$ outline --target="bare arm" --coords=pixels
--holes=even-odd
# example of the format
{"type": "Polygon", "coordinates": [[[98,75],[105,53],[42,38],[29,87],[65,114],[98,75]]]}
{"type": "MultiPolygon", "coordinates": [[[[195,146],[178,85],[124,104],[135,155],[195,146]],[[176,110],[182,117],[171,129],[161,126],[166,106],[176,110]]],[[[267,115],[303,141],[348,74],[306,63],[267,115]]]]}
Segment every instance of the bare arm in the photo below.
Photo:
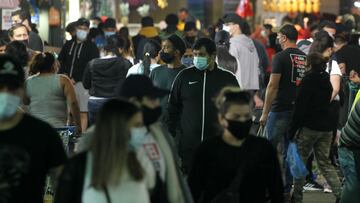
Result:
{"type": "Polygon", "coordinates": [[[76,130],[79,132],[81,132],[80,113],[79,105],[78,104],[75,93],[74,87],[68,77],[64,75],[61,75],[61,79],[60,79],[68,105],[69,105],[71,114],[78,129],[76,130]]]}
{"type": "Polygon", "coordinates": [[[281,74],[271,74],[269,83],[267,87],[265,97],[265,101],[262,115],[260,119],[260,123],[261,125],[265,125],[267,120],[267,118],[271,108],[271,106],[277,95],[280,81],[281,77],[281,74]]]}
{"type": "Polygon", "coordinates": [[[330,77],[330,81],[333,89],[331,99],[332,102],[334,99],[338,94],[340,90],[341,76],[339,75],[331,75],[330,77]]]}

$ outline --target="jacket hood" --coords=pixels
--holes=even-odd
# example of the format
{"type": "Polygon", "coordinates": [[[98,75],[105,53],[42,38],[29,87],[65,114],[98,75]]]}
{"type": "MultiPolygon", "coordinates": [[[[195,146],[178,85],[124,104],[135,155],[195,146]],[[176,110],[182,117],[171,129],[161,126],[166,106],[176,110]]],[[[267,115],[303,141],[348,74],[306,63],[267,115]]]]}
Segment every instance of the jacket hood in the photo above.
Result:
{"type": "Polygon", "coordinates": [[[139,32],[139,34],[144,36],[148,38],[152,38],[158,36],[159,34],[158,30],[156,29],[158,28],[152,27],[143,27],[145,28],[141,28],[139,32]]]}
{"type": "Polygon", "coordinates": [[[103,58],[97,59],[92,62],[92,67],[96,67],[96,70],[98,70],[102,72],[102,74],[107,75],[111,75],[115,72],[113,70],[118,68],[118,66],[121,66],[125,61],[126,60],[120,57],[115,57],[113,58],[103,58]]]}
{"type": "Polygon", "coordinates": [[[252,52],[256,51],[256,48],[253,41],[252,40],[252,39],[243,34],[240,34],[240,35],[230,38],[230,44],[232,43],[237,44],[241,44],[241,46],[243,46],[247,48],[250,52],[252,52]]]}

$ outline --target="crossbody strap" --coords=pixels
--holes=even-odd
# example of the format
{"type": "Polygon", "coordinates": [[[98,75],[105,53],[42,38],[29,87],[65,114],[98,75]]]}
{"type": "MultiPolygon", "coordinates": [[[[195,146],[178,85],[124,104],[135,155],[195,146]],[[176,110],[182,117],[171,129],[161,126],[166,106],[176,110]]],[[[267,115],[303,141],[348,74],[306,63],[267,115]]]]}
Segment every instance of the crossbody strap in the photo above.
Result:
{"type": "Polygon", "coordinates": [[[111,199],[107,188],[105,184],[103,187],[103,189],[105,193],[107,203],[111,203],[111,199]]]}

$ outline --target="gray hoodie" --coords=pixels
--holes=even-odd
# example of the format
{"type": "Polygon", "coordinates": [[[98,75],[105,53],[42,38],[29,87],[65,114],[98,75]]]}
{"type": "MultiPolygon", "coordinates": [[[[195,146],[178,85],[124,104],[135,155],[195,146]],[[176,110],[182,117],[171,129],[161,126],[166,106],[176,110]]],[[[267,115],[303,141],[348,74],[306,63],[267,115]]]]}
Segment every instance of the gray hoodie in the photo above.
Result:
{"type": "Polygon", "coordinates": [[[246,90],[259,90],[259,69],[258,71],[259,63],[259,58],[254,43],[250,38],[243,34],[230,38],[230,47],[229,51],[231,55],[232,55],[236,58],[238,66],[235,74],[241,89],[246,90]]]}

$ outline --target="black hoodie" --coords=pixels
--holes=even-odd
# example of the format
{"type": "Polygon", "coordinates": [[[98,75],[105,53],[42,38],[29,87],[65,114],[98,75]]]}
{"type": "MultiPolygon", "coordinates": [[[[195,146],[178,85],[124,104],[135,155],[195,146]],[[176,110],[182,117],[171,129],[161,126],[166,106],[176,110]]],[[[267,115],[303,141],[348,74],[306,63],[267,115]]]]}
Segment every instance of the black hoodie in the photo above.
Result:
{"type": "Polygon", "coordinates": [[[83,84],[86,89],[89,89],[89,93],[91,96],[107,98],[112,98],[116,97],[116,89],[120,83],[122,83],[126,78],[127,73],[130,67],[132,66],[130,62],[122,57],[115,57],[111,58],[94,59],[90,61],[84,71],[83,84]]]}
{"type": "Polygon", "coordinates": [[[319,73],[311,72],[304,77],[301,82],[295,104],[295,109],[293,115],[292,120],[289,131],[289,136],[292,137],[294,136],[297,130],[303,127],[318,131],[332,131],[334,127],[332,115],[330,115],[330,102],[333,88],[330,82],[330,77],[328,73],[324,72],[319,73]]]}
{"type": "Polygon", "coordinates": [[[66,42],[62,48],[58,58],[61,64],[61,67],[59,72],[67,75],[71,78],[75,80],[75,82],[81,82],[83,78],[83,72],[88,62],[95,58],[99,58],[99,51],[94,43],[88,40],[80,43],[76,43],[76,38],[66,42]]]}

